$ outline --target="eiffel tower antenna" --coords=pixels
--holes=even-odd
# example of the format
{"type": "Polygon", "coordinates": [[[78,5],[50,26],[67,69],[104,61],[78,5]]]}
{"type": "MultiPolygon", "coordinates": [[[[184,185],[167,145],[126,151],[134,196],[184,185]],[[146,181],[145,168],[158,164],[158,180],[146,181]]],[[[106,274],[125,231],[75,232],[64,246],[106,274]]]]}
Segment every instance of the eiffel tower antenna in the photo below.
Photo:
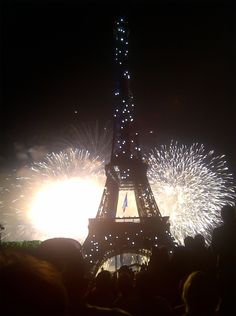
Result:
{"type": "Polygon", "coordinates": [[[89,219],[89,234],[83,245],[85,256],[94,274],[104,261],[113,256],[120,255],[124,253],[131,252],[138,254],[150,254],[154,246],[165,246],[171,250],[175,244],[169,230],[168,217],[162,217],[156,202],[147,178],[147,173],[148,165],[142,157],[141,150],[138,140],[138,134],[135,130],[134,123],[134,102],[130,84],[131,77],[128,66],[128,43],[129,35],[128,22],[124,17],[120,17],[114,23],[115,53],[116,85],[114,93],[114,113],[113,138],[111,156],[110,162],[105,167],[106,175],[107,179],[97,214],[95,219],[89,219]],[[130,198],[131,194],[133,207],[136,211],[135,216],[128,213],[130,198]]]}

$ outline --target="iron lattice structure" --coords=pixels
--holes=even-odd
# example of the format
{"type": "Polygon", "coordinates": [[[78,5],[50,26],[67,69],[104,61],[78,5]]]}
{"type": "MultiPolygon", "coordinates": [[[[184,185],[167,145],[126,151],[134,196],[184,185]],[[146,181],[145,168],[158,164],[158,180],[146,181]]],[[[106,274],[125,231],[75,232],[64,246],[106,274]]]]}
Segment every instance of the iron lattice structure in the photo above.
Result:
{"type": "Polygon", "coordinates": [[[116,87],[114,94],[114,120],[112,149],[110,162],[105,167],[106,175],[107,179],[101,201],[96,218],[89,220],[89,234],[83,245],[85,256],[93,272],[96,272],[98,268],[104,260],[112,256],[127,252],[131,252],[139,254],[143,252],[151,252],[153,246],[165,246],[169,249],[173,248],[174,242],[169,230],[168,217],[162,217],[157,205],[147,178],[147,170],[148,166],[142,157],[140,147],[138,141],[138,134],[135,130],[134,123],[134,109],[133,96],[130,87],[130,73],[128,67],[128,23],[123,17],[115,22],[114,31],[115,47],[116,87]],[[130,190],[134,192],[138,217],[116,217],[118,201],[120,192],[130,190]]]}

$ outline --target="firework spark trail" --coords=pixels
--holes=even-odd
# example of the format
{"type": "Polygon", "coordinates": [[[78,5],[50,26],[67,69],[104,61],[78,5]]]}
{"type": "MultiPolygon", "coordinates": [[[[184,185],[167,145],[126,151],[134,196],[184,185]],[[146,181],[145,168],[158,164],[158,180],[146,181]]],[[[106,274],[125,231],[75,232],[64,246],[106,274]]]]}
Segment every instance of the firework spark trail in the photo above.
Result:
{"type": "Polygon", "coordinates": [[[8,240],[17,240],[30,239],[32,231],[30,225],[25,226],[25,219],[24,214],[22,210],[22,201],[24,198],[24,192],[23,187],[21,181],[18,181],[16,170],[12,170],[12,172],[7,174],[1,174],[1,186],[0,197],[1,201],[0,206],[0,221],[3,225],[5,229],[2,234],[2,238],[8,240]]]}
{"type": "Polygon", "coordinates": [[[3,202],[1,206],[1,219],[6,228],[5,238],[9,240],[38,239],[44,239],[60,233],[65,237],[73,237],[83,242],[88,224],[88,217],[95,217],[105,181],[104,168],[103,162],[97,157],[93,158],[88,151],[68,149],[57,153],[48,154],[42,162],[36,162],[30,165],[12,173],[6,182],[2,190],[1,195],[3,202]],[[54,227],[59,226],[58,231],[54,227]],[[40,195],[42,199],[38,202],[40,195]],[[90,191],[91,195],[87,196],[90,191]],[[38,203],[40,207],[36,205],[38,203]]]}
{"type": "Polygon", "coordinates": [[[110,157],[112,142],[112,127],[107,122],[106,126],[101,126],[97,121],[93,124],[82,124],[78,126],[72,125],[69,130],[67,130],[64,137],[60,137],[57,141],[57,148],[64,148],[68,147],[79,148],[89,152],[94,157],[98,156],[108,163],[110,157]]]}
{"type": "Polygon", "coordinates": [[[165,145],[156,148],[149,153],[148,158],[150,167],[148,173],[149,180],[158,205],[162,215],[170,217],[170,225],[172,234],[181,245],[187,235],[193,236],[198,233],[201,233],[209,244],[212,229],[221,223],[220,209],[226,204],[234,205],[235,193],[235,188],[233,184],[233,176],[228,171],[227,164],[223,156],[214,156],[214,151],[207,152],[203,145],[196,143],[189,147],[177,143],[172,141],[169,146],[165,145]]]}
{"type": "Polygon", "coordinates": [[[80,176],[88,176],[101,174],[103,171],[103,163],[100,161],[98,156],[94,158],[90,156],[92,155],[88,151],[69,148],[65,150],[58,153],[52,153],[48,154],[42,162],[37,162],[33,163],[31,167],[32,175],[42,176],[48,178],[54,177],[58,179],[63,179],[69,177],[78,176],[78,172],[80,176]]]}

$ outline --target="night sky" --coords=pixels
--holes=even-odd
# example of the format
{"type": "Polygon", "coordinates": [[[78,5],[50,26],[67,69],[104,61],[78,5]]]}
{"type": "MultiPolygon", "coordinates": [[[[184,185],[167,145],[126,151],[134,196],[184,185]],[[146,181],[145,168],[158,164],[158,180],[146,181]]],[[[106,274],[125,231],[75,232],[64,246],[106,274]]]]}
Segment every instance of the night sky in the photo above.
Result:
{"type": "Polygon", "coordinates": [[[114,55],[113,24],[115,17],[123,14],[128,18],[130,30],[129,51],[129,60],[133,91],[136,108],[136,122],[144,144],[164,144],[173,139],[186,144],[196,142],[203,143],[208,149],[215,149],[216,154],[226,154],[230,169],[236,174],[236,163],[235,135],[236,117],[234,99],[235,26],[234,22],[235,12],[233,1],[167,1],[93,1],[39,1],[7,0],[1,6],[2,22],[2,59],[1,152],[2,162],[14,157],[14,143],[19,142],[26,146],[46,145],[53,140],[54,135],[63,134],[68,126],[98,121],[104,126],[112,120],[113,91],[115,81],[113,59],[114,55]]]}

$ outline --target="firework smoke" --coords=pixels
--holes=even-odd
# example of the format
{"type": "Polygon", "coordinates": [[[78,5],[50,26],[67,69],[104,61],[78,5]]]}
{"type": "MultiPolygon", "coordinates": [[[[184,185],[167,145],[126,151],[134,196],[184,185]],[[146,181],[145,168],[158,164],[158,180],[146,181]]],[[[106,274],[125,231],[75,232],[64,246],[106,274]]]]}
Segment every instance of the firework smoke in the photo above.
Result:
{"type": "Polygon", "coordinates": [[[229,173],[224,156],[214,156],[214,151],[207,152],[204,146],[196,143],[189,147],[175,143],[172,141],[170,145],[157,147],[151,151],[148,157],[150,168],[148,174],[149,180],[157,203],[161,213],[164,216],[169,216],[171,231],[176,240],[181,244],[187,235],[192,236],[198,233],[202,234],[209,244],[212,229],[221,223],[220,209],[226,204],[234,205],[235,193],[235,189],[233,185],[233,176],[229,173]]]}

